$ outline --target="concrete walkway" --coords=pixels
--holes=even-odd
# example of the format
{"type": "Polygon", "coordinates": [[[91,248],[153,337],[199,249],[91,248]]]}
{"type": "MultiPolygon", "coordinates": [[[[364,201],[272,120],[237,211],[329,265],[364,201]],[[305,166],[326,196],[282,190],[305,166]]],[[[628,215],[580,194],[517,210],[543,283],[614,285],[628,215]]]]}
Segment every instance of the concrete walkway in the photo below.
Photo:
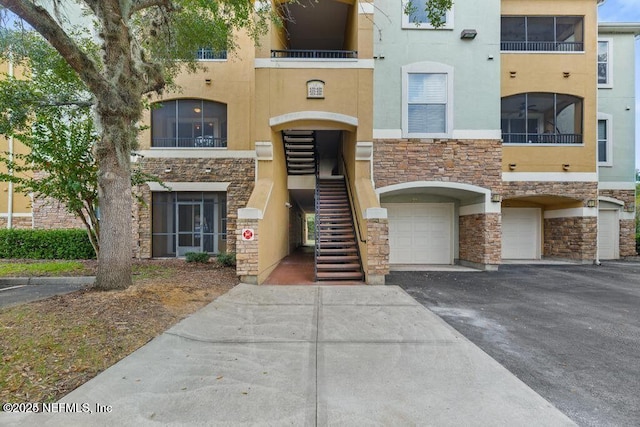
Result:
{"type": "Polygon", "coordinates": [[[261,286],[239,285],[203,309],[178,324],[134,353],[62,399],[64,409],[83,404],[94,413],[41,414],[18,417],[13,414],[0,414],[0,424],[49,426],[94,425],[201,425],[326,426],[484,425],[491,426],[536,425],[555,426],[575,424],[486,354],[396,286],[261,286]],[[111,407],[109,413],[96,414],[96,405],[111,407]]]}

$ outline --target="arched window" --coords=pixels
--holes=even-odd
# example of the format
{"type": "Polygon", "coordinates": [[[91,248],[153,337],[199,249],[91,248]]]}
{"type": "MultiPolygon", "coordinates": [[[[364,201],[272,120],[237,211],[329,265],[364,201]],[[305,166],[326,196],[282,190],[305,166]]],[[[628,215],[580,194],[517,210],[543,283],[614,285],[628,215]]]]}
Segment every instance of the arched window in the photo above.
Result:
{"type": "Polygon", "coordinates": [[[501,98],[501,123],[503,143],[536,144],[583,144],[583,98],[565,94],[547,93],[524,93],[501,98]]]}
{"type": "Polygon", "coordinates": [[[152,147],[165,148],[223,148],[227,146],[227,104],[197,99],[181,99],[179,100],[164,101],[154,104],[152,111],[152,120],[151,124],[152,132],[152,147]]]}

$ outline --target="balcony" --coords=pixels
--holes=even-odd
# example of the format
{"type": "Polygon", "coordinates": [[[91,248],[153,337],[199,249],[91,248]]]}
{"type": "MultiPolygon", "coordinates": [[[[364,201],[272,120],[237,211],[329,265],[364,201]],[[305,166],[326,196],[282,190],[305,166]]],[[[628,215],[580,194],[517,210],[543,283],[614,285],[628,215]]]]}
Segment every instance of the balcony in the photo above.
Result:
{"type": "Polygon", "coordinates": [[[153,138],[152,143],[152,147],[157,148],[227,148],[227,142],[226,138],[216,138],[212,136],[197,136],[199,137],[177,138],[153,138]]]}
{"type": "Polygon", "coordinates": [[[584,43],[580,42],[573,42],[533,41],[501,41],[501,51],[508,51],[551,52],[580,52],[584,51],[584,43]]]}
{"type": "Polygon", "coordinates": [[[582,144],[583,142],[582,134],[549,134],[545,133],[541,134],[533,133],[502,133],[503,144],[565,144],[569,145],[574,144],[582,144]]]}
{"type": "Polygon", "coordinates": [[[293,49],[285,49],[281,50],[271,50],[271,58],[285,58],[308,59],[357,59],[357,51],[343,50],[315,50],[293,49]]]}

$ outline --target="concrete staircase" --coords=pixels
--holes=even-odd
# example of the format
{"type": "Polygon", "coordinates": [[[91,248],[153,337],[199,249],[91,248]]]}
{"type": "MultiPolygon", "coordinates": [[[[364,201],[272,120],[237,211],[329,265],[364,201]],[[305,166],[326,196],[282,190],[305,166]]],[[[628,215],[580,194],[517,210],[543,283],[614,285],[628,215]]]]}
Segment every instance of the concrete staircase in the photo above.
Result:
{"type": "Polygon", "coordinates": [[[361,262],[358,251],[355,229],[344,177],[318,178],[316,196],[316,281],[363,281],[363,276],[361,262]]]}

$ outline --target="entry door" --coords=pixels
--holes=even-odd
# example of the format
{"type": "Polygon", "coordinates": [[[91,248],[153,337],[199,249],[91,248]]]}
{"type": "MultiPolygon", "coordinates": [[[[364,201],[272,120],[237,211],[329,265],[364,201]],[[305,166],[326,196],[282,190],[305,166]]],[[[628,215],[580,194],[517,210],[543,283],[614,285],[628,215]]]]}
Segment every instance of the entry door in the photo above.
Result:
{"type": "Polygon", "coordinates": [[[502,259],[518,259],[527,260],[540,259],[540,251],[541,229],[540,222],[541,210],[537,208],[503,208],[502,213],[502,259]]]}
{"type": "Polygon", "coordinates": [[[203,248],[202,244],[203,240],[203,236],[202,203],[179,203],[177,206],[178,240],[177,256],[183,256],[189,252],[202,252],[203,248]]]}
{"type": "Polygon", "coordinates": [[[615,259],[619,258],[619,227],[618,212],[615,210],[600,210],[598,216],[598,242],[599,258],[604,260],[611,259],[615,259]]]}
{"type": "Polygon", "coordinates": [[[388,210],[390,258],[390,264],[453,264],[452,240],[453,230],[453,204],[403,203],[382,204],[388,210]]]}

